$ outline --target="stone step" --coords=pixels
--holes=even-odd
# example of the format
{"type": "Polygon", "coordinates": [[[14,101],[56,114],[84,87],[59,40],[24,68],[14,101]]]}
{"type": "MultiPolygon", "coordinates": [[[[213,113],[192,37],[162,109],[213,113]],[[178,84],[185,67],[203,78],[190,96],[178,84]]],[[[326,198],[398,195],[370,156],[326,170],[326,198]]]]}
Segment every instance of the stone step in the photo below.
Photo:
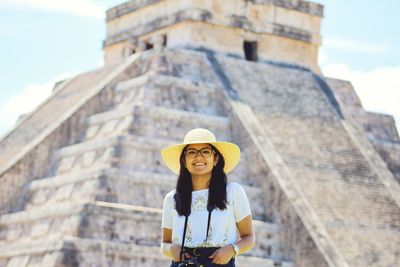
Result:
{"type": "Polygon", "coordinates": [[[292,118],[280,117],[276,118],[267,116],[261,122],[268,126],[270,138],[277,150],[283,155],[291,155],[309,159],[320,160],[344,162],[347,160],[358,161],[365,161],[358,148],[354,143],[349,135],[339,122],[323,122],[308,120],[295,120],[292,118]],[[301,136],[300,140],[297,136],[301,136]]]}
{"type": "MultiPolygon", "coordinates": [[[[44,239],[48,237],[61,238],[65,236],[72,236],[107,241],[132,243],[140,245],[157,246],[160,244],[161,236],[161,218],[162,210],[160,209],[106,202],[97,201],[89,204],[74,202],[59,203],[40,208],[33,210],[4,215],[0,219],[0,251],[6,248],[28,245],[40,239],[44,239]]],[[[257,246],[248,253],[249,256],[268,257],[279,257],[281,246],[279,242],[279,228],[276,224],[258,221],[254,220],[254,227],[257,238],[257,246]]]]}
{"type": "Polygon", "coordinates": [[[3,251],[4,248],[13,244],[28,245],[38,239],[48,236],[54,236],[60,238],[65,235],[78,235],[77,231],[81,222],[81,218],[80,213],[84,211],[85,205],[83,201],[81,203],[77,202],[65,202],[43,206],[34,210],[13,213],[2,215],[0,218],[0,251],[3,251]]]}
{"type": "MultiPolygon", "coordinates": [[[[78,263],[80,267],[95,266],[168,266],[171,260],[161,254],[159,246],[148,246],[129,243],[125,243],[102,240],[96,240],[66,236],[61,239],[49,238],[35,242],[33,242],[29,245],[8,247],[0,253],[0,260],[4,261],[4,266],[13,267],[29,267],[34,266],[49,267],[62,265],[63,266],[77,266],[78,263]]],[[[256,266],[269,267],[274,267],[278,266],[285,267],[291,267],[295,266],[291,262],[275,260],[268,258],[253,257],[241,255],[236,258],[236,265],[242,267],[252,267],[256,266]]]]}
{"type": "Polygon", "coordinates": [[[376,179],[370,179],[366,177],[357,177],[350,174],[346,179],[340,177],[317,171],[307,170],[302,170],[301,172],[294,170],[290,170],[299,184],[308,184],[306,195],[311,202],[312,207],[314,208],[320,217],[321,221],[328,222],[333,220],[344,221],[353,221],[361,224],[366,222],[383,226],[386,222],[392,227],[399,227],[400,218],[397,205],[394,201],[393,198],[382,185],[380,181],[376,179]],[[321,186],[325,189],[321,191],[321,186]]]}
{"type": "MultiPolygon", "coordinates": [[[[280,141],[275,140],[275,144],[283,150],[288,151],[288,153],[299,151],[299,153],[307,153],[307,155],[311,157],[316,156],[330,156],[330,153],[335,153],[347,156],[359,157],[359,153],[357,149],[355,149],[353,144],[349,143],[345,145],[343,142],[339,143],[330,142],[330,144],[322,144],[316,140],[305,143],[299,142],[289,141],[285,142],[285,140],[278,140],[280,141]]],[[[337,138],[333,134],[330,138],[337,138]]]]}
{"type": "Polygon", "coordinates": [[[52,236],[48,235],[48,236],[27,242],[23,243],[19,243],[12,245],[4,245],[0,246],[0,266],[15,267],[44,267],[65,266],[61,264],[63,256],[62,249],[64,244],[64,237],[56,236],[52,236]]]}
{"type": "MultiPolygon", "coordinates": [[[[112,168],[106,168],[61,175],[35,180],[26,186],[23,200],[18,210],[31,210],[43,206],[66,201],[70,201],[75,202],[84,200],[89,202],[95,200],[125,204],[161,208],[164,196],[176,186],[177,175],[143,172],[134,171],[112,168]]],[[[265,220],[265,207],[263,201],[263,193],[259,187],[243,185],[251,204],[253,218],[261,220],[265,220]]]]}
{"type": "Polygon", "coordinates": [[[101,183],[101,178],[105,169],[101,166],[100,168],[88,169],[52,177],[48,177],[32,181],[24,187],[22,197],[18,202],[17,208],[13,211],[20,211],[34,209],[42,206],[65,201],[76,201],[80,200],[89,202],[95,200],[99,192],[99,188],[101,183]]]}
{"type": "Polygon", "coordinates": [[[338,179],[347,179],[351,177],[367,180],[375,179],[375,174],[362,154],[343,127],[339,122],[329,122],[320,123],[312,121],[295,121],[295,125],[282,119],[272,119],[265,120],[265,124],[271,123],[271,139],[278,152],[286,165],[295,171],[300,170],[311,170],[320,171],[322,175],[327,173],[336,175],[338,179]],[[300,134],[301,139],[297,138],[300,134]]]}
{"type": "Polygon", "coordinates": [[[177,109],[211,115],[222,115],[226,114],[224,108],[220,105],[221,101],[221,95],[214,84],[206,83],[200,83],[187,80],[178,77],[151,73],[119,83],[116,87],[114,100],[116,110],[135,103],[139,103],[144,106],[151,107],[161,107],[177,109]]]}
{"type": "Polygon", "coordinates": [[[182,143],[184,135],[190,130],[194,128],[206,128],[214,133],[218,140],[223,140],[227,141],[231,140],[230,131],[230,122],[228,117],[216,116],[194,112],[192,112],[161,107],[156,108],[153,107],[149,108],[144,108],[139,110],[134,122],[130,128],[130,132],[139,135],[150,137],[155,137],[172,139],[182,143]]]}
{"type": "Polygon", "coordinates": [[[344,157],[340,158],[340,156],[336,157],[331,157],[331,161],[329,158],[321,159],[323,158],[309,158],[303,157],[303,158],[298,155],[288,154],[281,156],[285,164],[296,171],[302,171],[300,170],[311,171],[318,171],[322,174],[328,174],[336,176],[338,179],[342,179],[347,176],[351,176],[360,179],[369,180],[376,176],[366,162],[356,158],[353,159],[344,157]]]}
{"type": "Polygon", "coordinates": [[[130,104],[123,109],[119,109],[93,115],[88,120],[89,127],[86,136],[87,140],[100,137],[111,136],[127,132],[138,135],[144,135],[148,137],[155,137],[172,139],[181,141],[186,132],[190,129],[200,127],[209,129],[217,135],[220,139],[225,140],[231,139],[229,135],[229,119],[226,117],[206,114],[162,107],[151,107],[139,106],[136,104],[130,104]]]}
{"type": "Polygon", "coordinates": [[[93,115],[88,118],[88,127],[85,134],[84,140],[87,141],[97,138],[109,137],[111,136],[120,135],[127,131],[127,130],[133,122],[133,115],[134,107],[133,106],[123,109],[109,111],[93,115]]]}
{"type": "MultiPolygon", "coordinates": [[[[285,154],[291,154],[299,156],[303,154],[307,158],[312,158],[324,160],[333,160],[337,159],[340,160],[340,156],[353,160],[363,160],[362,156],[357,148],[355,148],[353,144],[349,144],[345,145],[342,143],[342,147],[338,144],[321,144],[317,140],[311,141],[305,144],[300,141],[296,141],[286,142],[282,139],[278,141],[275,141],[275,145],[278,146],[281,151],[285,151],[285,154]]],[[[336,138],[333,134],[330,138],[336,138]]]]}
{"type": "MultiPolygon", "coordinates": [[[[106,168],[112,166],[119,168],[131,170],[170,174],[172,172],[162,163],[160,151],[163,147],[182,142],[165,139],[145,137],[143,136],[127,135],[129,136],[117,136],[92,140],[64,147],[54,152],[53,158],[54,174],[60,174],[77,171],[87,168],[94,168],[97,166],[103,166],[106,168]]],[[[232,173],[241,179],[245,179],[249,178],[246,160],[244,155],[243,160],[238,165],[232,173]]]]}
{"type": "Polygon", "coordinates": [[[102,167],[106,168],[111,166],[113,160],[117,152],[116,149],[118,146],[120,136],[109,137],[100,139],[92,140],[63,147],[53,152],[52,159],[52,170],[50,173],[54,175],[58,175],[66,173],[71,173],[83,170],[92,169],[97,169],[102,167]]]}
{"type": "Polygon", "coordinates": [[[319,162],[315,162],[307,161],[299,159],[293,160],[287,160],[287,157],[284,162],[286,166],[290,169],[292,174],[296,177],[302,177],[307,178],[307,176],[311,175],[314,177],[320,177],[322,181],[326,179],[333,181],[345,181],[357,183],[372,186],[380,186],[381,182],[377,180],[375,174],[371,172],[372,171],[365,166],[361,165],[352,166],[350,161],[349,163],[350,167],[346,168],[346,166],[339,167],[319,162]]]}

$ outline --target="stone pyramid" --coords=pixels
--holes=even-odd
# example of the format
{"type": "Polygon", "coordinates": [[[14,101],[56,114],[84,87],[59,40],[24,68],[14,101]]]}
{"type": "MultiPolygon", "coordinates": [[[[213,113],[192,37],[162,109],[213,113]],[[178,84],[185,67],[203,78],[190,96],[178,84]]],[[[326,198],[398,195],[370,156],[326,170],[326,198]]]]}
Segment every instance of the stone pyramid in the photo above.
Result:
{"type": "Polygon", "coordinates": [[[127,2],[107,11],[108,32],[104,47],[105,67],[57,83],[51,96],[38,107],[19,121],[15,127],[1,139],[0,148],[0,266],[14,267],[51,266],[168,266],[171,261],[160,254],[162,200],[165,194],[175,187],[176,177],[162,164],[159,151],[162,147],[179,142],[187,131],[196,127],[209,128],[218,138],[238,143],[243,153],[241,163],[227,178],[242,184],[250,200],[257,240],[256,246],[249,252],[238,257],[237,266],[337,267],[356,266],[391,267],[400,266],[400,142],[392,117],[364,111],[349,82],[322,77],[316,61],[319,43],[319,23],[322,16],[322,6],[307,1],[177,0],[127,2]]]}

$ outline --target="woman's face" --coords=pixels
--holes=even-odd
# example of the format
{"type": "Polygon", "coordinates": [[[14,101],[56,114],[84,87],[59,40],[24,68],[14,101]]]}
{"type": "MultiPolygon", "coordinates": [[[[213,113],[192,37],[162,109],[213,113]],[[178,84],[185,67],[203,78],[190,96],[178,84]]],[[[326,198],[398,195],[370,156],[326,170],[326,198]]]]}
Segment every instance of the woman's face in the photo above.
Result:
{"type": "Polygon", "coordinates": [[[193,175],[205,175],[211,173],[213,168],[217,163],[218,160],[211,147],[209,144],[191,144],[186,148],[185,159],[185,164],[189,172],[193,175]]]}

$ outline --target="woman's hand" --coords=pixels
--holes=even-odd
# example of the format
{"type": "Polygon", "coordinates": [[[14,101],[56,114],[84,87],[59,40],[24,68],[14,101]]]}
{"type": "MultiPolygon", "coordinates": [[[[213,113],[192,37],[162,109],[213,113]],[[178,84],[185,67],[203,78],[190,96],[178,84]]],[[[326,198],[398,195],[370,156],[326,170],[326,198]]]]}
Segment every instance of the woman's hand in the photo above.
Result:
{"type": "Polygon", "coordinates": [[[235,254],[233,247],[231,245],[227,245],[216,250],[213,254],[208,257],[211,259],[212,259],[212,263],[219,264],[227,264],[235,254]]]}
{"type": "MultiPolygon", "coordinates": [[[[172,255],[174,263],[175,262],[180,262],[180,258],[181,246],[179,246],[175,244],[171,244],[170,247],[170,254],[172,255]]],[[[183,260],[191,258],[191,256],[186,252],[184,252],[182,261],[183,260]]]]}

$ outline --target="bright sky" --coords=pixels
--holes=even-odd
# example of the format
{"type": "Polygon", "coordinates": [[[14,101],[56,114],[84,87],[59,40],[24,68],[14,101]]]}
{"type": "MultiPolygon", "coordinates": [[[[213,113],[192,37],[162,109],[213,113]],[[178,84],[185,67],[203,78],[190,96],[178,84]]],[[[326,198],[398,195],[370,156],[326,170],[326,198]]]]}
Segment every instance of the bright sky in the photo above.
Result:
{"type": "MultiPolygon", "coordinates": [[[[0,136],[13,127],[17,118],[22,114],[29,112],[49,95],[55,82],[79,73],[100,67],[103,59],[102,50],[102,42],[105,36],[104,10],[126,1],[113,0],[0,0],[0,74],[0,136]]],[[[400,8],[400,1],[388,0],[375,1],[371,0],[319,0],[325,7],[325,15],[322,26],[323,45],[320,50],[320,65],[325,76],[338,78],[351,81],[360,97],[365,108],[369,110],[394,115],[397,121],[397,126],[400,130],[400,53],[397,45],[400,41],[400,18],[397,13],[400,8]]]]}

